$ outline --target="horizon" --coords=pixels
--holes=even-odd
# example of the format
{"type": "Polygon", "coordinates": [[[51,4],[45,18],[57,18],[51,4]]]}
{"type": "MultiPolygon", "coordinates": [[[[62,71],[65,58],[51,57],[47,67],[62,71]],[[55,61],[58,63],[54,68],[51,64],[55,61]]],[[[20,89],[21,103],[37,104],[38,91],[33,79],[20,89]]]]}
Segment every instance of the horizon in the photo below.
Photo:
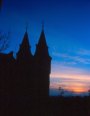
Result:
{"type": "Polygon", "coordinates": [[[51,82],[50,83],[50,88],[59,89],[60,86],[66,90],[68,90],[77,93],[87,92],[90,88],[90,44],[89,46],[90,40],[90,10],[90,1],[86,0],[80,1],[82,0],[68,0],[70,1],[64,0],[55,0],[51,2],[50,0],[33,0],[27,1],[29,0],[23,0],[21,3],[20,0],[3,0],[2,6],[0,12],[0,31],[4,33],[6,33],[10,32],[10,44],[9,48],[5,51],[4,52],[6,53],[12,51],[16,54],[22,41],[22,39],[26,30],[27,25],[28,26],[28,30],[29,40],[31,47],[32,55],[35,51],[35,47],[38,42],[39,37],[42,29],[42,19],[44,23],[44,28],[46,39],[49,49],[50,56],[52,57],[51,73],[50,78],[51,82]]]}

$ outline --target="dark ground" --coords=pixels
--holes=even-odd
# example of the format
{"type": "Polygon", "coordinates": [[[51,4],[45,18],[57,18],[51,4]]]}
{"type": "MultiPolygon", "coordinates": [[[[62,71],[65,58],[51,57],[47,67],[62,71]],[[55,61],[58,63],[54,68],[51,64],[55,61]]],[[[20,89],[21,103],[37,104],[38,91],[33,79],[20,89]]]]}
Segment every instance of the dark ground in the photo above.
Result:
{"type": "Polygon", "coordinates": [[[51,116],[90,116],[90,98],[88,97],[80,98],[82,97],[67,97],[69,98],[61,97],[51,97],[50,100],[50,108],[53,115],[51,116]]]}
{"type": "Polygon", "coordinates": [[[42,99],[38,98],[39,99],[35,98],[29,99],[29,97],[15,97],[15,96],[11,98],[9,97],[11,99],[6,99],[6,102],[4,97],[3,100],[2,98],[0,105],[1,109],[0,107],[0,116],[90,116],[90,97],[82,97],[84,98],[80,97],[51,97],[47,99],[45,98],[42,99]]]}

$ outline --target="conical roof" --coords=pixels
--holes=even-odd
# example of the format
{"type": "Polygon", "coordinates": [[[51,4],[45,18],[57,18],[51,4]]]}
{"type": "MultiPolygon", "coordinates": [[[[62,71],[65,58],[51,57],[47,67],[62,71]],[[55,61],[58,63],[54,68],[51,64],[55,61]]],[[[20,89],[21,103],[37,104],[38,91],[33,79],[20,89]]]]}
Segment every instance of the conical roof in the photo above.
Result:
{"type": "Polygon", "coordinates": [[[27,30],[24,35],[23,40],[20,46],[19,52],[17,54],[17,58],[20,58],[18,59],[22,58],[27,59],[31,57],[32,57],[31,51],[30,48],[29,40],[27,30]]]}
{"type": "Polygon", "coordinates": [[[45,47],[46,46],[47,48],[47,44],[44,31],[43,28],[39,39],[38,45],[41,46],[45,47]]]}
{"type": "Polygon", "coordinates": [[[22,43],[20,47],[22,48],[25,47],[30,48],[29,40],[27,30],[24,35],[22,43]]]}
{"type": "Polygon", "coordinates": [[[48,48],[45,36],[44,30],[42,29],[40,36],[39,41],[36,47],[35,57],[41,58],[42,60],[42,58],[45,59],[50,59],[49,52],[48,53],[48,48]]]}

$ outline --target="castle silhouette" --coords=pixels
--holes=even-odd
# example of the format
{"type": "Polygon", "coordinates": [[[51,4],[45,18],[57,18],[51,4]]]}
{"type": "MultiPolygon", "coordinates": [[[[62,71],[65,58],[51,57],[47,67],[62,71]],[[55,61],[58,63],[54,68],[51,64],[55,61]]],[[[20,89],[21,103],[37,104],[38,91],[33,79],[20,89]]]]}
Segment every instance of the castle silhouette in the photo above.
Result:
{"type": "Polygon", "coordinates": [[[28,33],[26,29],[26,31],[24,35],[23,40],[21,44],[18,52],[15,59],[13,56],[13,52],[11,52],[8,54],[0,53],[0,91],[1,95],[5,97],[6,96],[13,96],[17,95],[20,96],[37,97],[48,97],[49,95],[49,87],[50,79],[49,81],[51,66],[51,57],[49,56],[48,47],[46,41],[45,35],[44,33],[44,29],[42,29],[39,40],[38,44],[36,46],[36,50],[34,55],[32,55],[31,51],[31,47],[29,43],[28,33]]]}

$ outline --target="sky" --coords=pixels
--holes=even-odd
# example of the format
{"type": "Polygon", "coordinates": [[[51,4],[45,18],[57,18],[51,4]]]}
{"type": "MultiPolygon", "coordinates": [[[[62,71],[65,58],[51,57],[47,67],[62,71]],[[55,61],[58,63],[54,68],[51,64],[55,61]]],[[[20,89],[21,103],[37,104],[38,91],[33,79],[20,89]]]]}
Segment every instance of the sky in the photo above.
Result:
{"type": "Polygon", "coordinates": [[[42,29],[42,23],[44,23],[44,28],[46,39],[49,49],[50,56],[52,57],[51,71],[50,80],[50,89],[58,90],[60,86],[66,90],[68,90],[77,93],[87,92],[90,87],[90,1],[88,0],[21,0],[3,0],[2,5],[0,9],[0,32],[3,32],[7,34],[9,31],[10,37],[9,48],[5,51],[3,52],[8,52],[13,51],[15,56],[17,52],[22,41],[23,36],[27,27],[28,27],[28,31],[29,37],[32,53],[34,54],[36,46],[37,43],[42,29]]]}

